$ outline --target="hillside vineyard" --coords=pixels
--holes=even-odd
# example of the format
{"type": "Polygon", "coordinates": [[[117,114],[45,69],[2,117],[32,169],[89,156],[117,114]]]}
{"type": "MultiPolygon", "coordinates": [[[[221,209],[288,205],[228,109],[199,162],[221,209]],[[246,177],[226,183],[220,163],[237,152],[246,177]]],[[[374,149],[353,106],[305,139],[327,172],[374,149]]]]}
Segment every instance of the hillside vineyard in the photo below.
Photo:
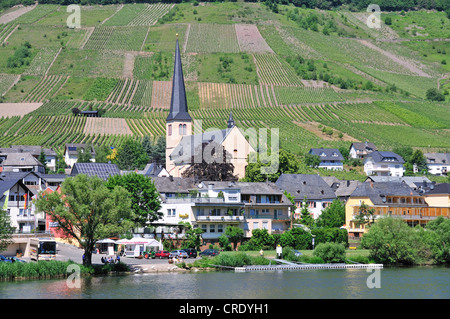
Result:
{"type": "Polygon", "coordinates": [[[348,148],[353,141],[371,141],[381,149],[390,150],[400,146],[418,148],[425,152],[448,151],[450,147],[450,106],[448,92],[450,88],[450,20],[445,11],[423,10],[400,12],[381,11],[380,28],[369,28],[366,22],[370,14],[362,7],[358,12],[344,9],[330,10],[239,1],[219,3],[141,3],[80,6],[80,28],[67,28],[67,20],[72,13],[65,5],[45,4],[4,9],[0,15],[0,148],[15,145],[39,145],[61,151],[66,143],[88,143],[118,148],[129,138],[140,141],[148,135],[154,143],[166,134],[166,119],[170,108],[176,34],[179,40],[187,100],[191,117],[202,121],[202,128],[225,129],[231,110],[237,127],[243,130],[250,128],[279,128],[280,148],[301,156],[311,148],[348,148]],[[73,109],[84,111],[99,111],[100,118],[74,116],[73,109]]]}

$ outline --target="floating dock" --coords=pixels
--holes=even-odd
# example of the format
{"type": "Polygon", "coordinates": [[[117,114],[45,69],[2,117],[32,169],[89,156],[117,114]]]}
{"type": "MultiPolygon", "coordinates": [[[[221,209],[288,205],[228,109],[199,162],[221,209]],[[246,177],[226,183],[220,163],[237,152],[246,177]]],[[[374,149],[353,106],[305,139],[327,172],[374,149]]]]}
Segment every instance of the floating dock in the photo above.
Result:
{"type": "Polygon", "coordinates": [[[382,269],[384,264],[347,264],[343,263],[325,264],[300,264],[276,259],[275,261],[283,264],[267,265],[260,265],[239,267],[235,267],[234,270],[237,272],[266,271],[301,270],[329,269],[382,269]]]}

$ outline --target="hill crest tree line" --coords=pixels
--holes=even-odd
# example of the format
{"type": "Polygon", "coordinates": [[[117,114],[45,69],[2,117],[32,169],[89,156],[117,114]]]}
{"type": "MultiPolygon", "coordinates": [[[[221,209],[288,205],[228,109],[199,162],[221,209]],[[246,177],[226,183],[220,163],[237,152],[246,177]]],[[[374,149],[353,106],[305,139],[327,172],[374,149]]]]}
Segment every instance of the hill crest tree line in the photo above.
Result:
{"type": "MultiPolygon", "coordinates": [[[[421,9],[445,11],[450,15],[450,2],[447,0],[331,0],[327,1],[317,0],[267,0],[259,2],[263,2],[274,11],[278,4],[288,5],[292,3],[295,7],[316,8],[326,10],[337,9],[343,6],[355,11],[365,10],[371,4],[378,4],[383,11],[390,11],[413,10],[421,9]]],[[[198,2],[197,0],[188,1],[178,0],[166,0],[162,1],[152,0],[40,0],[39,4],[51,4],[68,5],[72,4],[89,5],[99,4],[104,5],[112,4],[135,3],[156,3],[160,2],[167,3],[198,2]]],[[[18,4],[29,5],[34,5],[35,0],[3,0],[0,4],[0,10],[8,8],[18,4]]],[[[257,0],[243,0],[246,2],[258,2],[257,0]]],[[[205,2],[226,2],[224,1],[202,1],[205,2]]],[[[229,0],[232,2],[237,2],[237,0],[229,0]]]]}

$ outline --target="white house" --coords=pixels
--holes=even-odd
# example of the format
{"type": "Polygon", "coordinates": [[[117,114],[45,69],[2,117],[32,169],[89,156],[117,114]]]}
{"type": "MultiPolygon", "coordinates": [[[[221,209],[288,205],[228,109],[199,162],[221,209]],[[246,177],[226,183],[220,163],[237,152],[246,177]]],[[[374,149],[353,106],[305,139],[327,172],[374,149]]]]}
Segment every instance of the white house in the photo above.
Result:
{"type": "Polygon", "coordinates": [[[447,174],[450,170],[450,153],[425,153],[424,156],[426,157],[426,161],[428,169],[428,172],[433,175],[447,175],[447,174]]]}
{"type": "Polygon", "coordinates": [[[275,183],[280,189],[287,192],[293,196],[297,207],[294,214],[294,219],[299,219],[302,208],[305,202],[311,215],[316,219],[320,216],[322,212],[337,196],[330,186],[324,181],[321,176],[313,174],[282,174],[275,183]]]}
{"type": "Polygon", "coordinates": [[[349,155],[351,158],[358,159],[363,159],[369,154],[377,150],[376,146],[372,143],[367,141],[363,143],[361,142],[356,142],[352,143],[349,151],[349,155]]]}
{"type": "MultiPolygon", "coordinates": [[[[82,152],[83,151],[87,148],[87,144],[66,144],[65,146],[64,155],[64,159],[66,164],[71,167],[77,162],[78,158],[78,151],[80,148],[82,152]]],[[[91,154],[91,162],[95,162],[95,151],[93,147],[92,145],[90,150],[91,154]]]]}
{"type": "Polygon", "coordinates": [[[320,161],[319,168],[322,168],[330,170],[343,170],[343,161],[344,159],[342,155],[338,149],[315,148],[311,148],[313,149],[310,149],[309,154],[315,155],[319,156],[320,161]]]}
{"type": "Polygon", "coordinates": [[[364,170],[366,175],[370,176],[374,175],[381,176],[396,176],[400,177],[404,175],[405,169],[403,165],[405,162],[401,156],[392,152],[384,152],[376,151],[369,154],[364,161],[364,170]]]}

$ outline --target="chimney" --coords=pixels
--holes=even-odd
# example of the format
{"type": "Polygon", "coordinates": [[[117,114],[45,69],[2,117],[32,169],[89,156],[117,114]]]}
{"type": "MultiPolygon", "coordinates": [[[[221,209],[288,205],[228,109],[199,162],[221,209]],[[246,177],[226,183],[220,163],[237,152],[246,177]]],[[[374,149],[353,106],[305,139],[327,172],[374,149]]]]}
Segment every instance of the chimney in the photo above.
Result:
{"type": "Polygon", "coordinates": [[[374,185],[372,179],[370,182],[370,186],[372,189],[374,185]]]}
{"type": "Polygon", "coordinates": [[[174,180],[172,175],[169,175],[169,178],[172,183],[173,181],[174,180]]]}

